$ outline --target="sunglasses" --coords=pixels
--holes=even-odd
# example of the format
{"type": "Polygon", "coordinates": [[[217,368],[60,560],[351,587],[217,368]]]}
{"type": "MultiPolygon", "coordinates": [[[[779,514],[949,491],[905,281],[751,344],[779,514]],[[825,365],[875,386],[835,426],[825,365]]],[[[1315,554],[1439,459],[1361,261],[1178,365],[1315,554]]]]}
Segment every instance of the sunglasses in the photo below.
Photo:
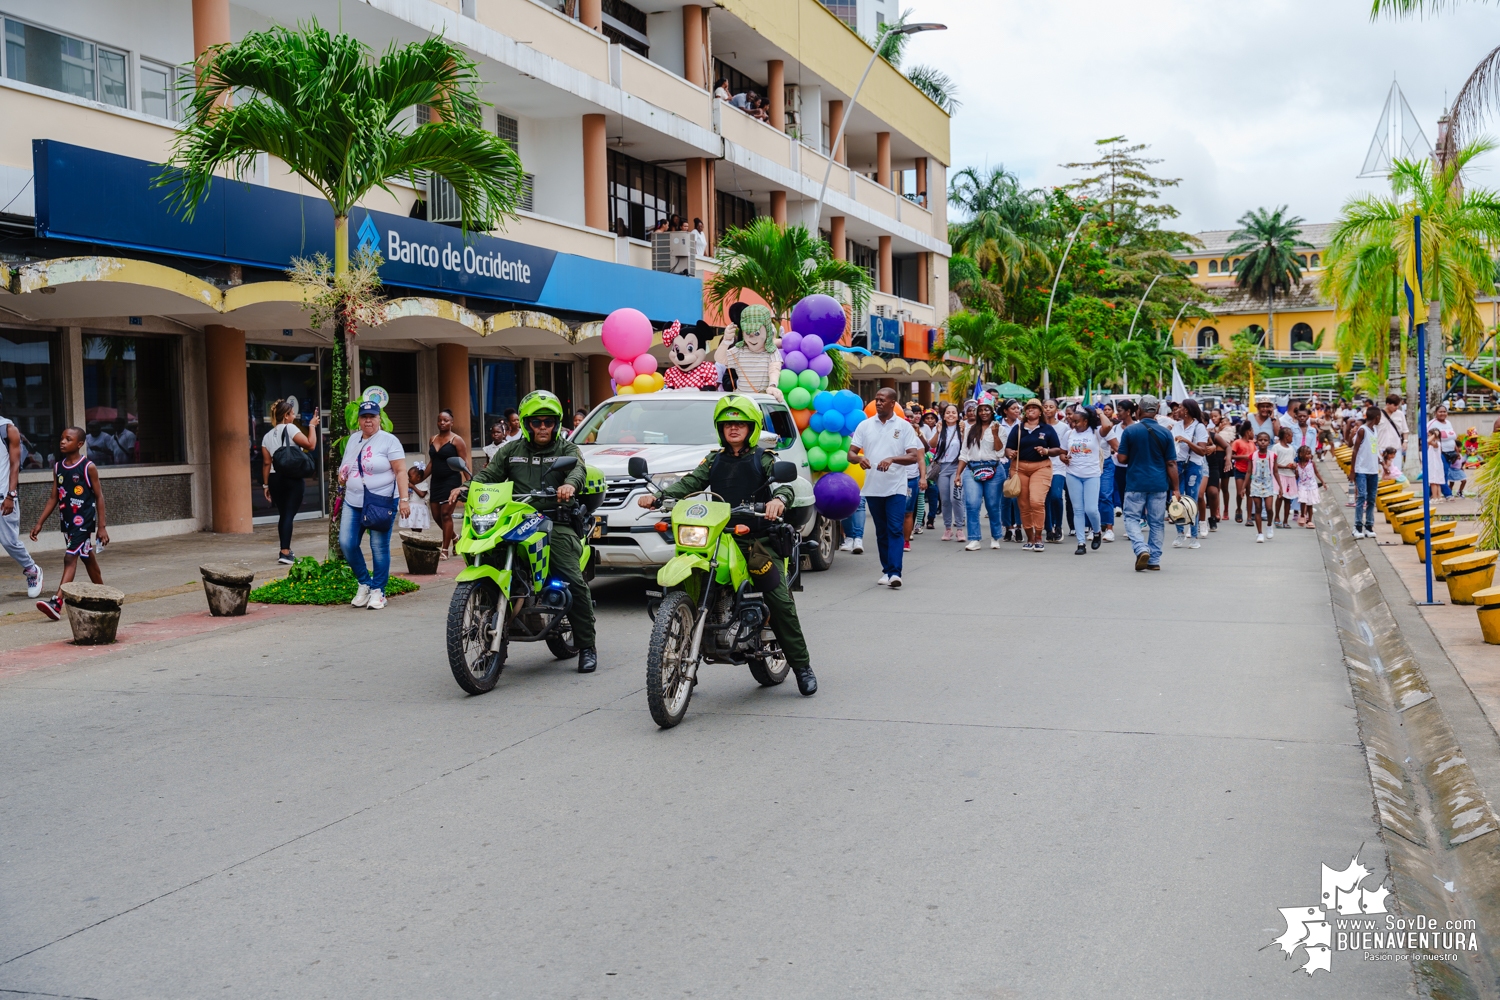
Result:
{"type": "Polygon", "coordinates": [[[527,419],[527,425],[535,429],[556,427],[559,421],[557,417],[548,415],[534,416],[527,419]]]}

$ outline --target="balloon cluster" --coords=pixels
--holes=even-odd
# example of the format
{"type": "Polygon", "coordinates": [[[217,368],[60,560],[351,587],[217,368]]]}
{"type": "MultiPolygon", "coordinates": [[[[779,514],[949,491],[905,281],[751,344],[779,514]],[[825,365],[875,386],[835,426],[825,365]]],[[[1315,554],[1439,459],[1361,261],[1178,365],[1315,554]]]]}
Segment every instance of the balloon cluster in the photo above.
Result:
{"type": "Polygon", "coordinates": [[[610,374],[616,392],[621,395],[652,393],[661,389],[665,382],[658,370],[658,360],[648,352],[652,344],[653,332],[649,318],[634,308],[621,308],[610,313],[603,323],[601,341],[613,359],[610,365],[610,374]]]}

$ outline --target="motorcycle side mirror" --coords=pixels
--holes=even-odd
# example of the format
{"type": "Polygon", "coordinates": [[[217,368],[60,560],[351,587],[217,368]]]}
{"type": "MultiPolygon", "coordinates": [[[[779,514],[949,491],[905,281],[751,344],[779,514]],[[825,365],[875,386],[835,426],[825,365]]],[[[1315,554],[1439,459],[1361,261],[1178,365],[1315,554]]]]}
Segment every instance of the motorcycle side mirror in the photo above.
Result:
{"type": "Polygon", "coordinates": [[[445,461],[448,466],[452,470],[466,473],[469,471],[467,466],[461,458],[457,456],[452,456],[445,461]]]}
{"type": "Polygon", "coordinates": [[[772,479],[779,483],[792,483],[798,478],[796,464],[785,461],[778,461],[773,464],[772,479]]]}
{"type": "Polygon", "coordinates": [[[573,456],[569,456],[565,455],[557,458],[552,461],[548,475],[563,474],[572,470],[577,464],[577,458],[573,456]]]}
{"type": "Polygon", "coordinates": [[[628,474],[633,478],[640,479],[645,479],[649,478],[649,469],[647,460],[643,457],[636,456],[629,459],[627,465],[628,474]]]}

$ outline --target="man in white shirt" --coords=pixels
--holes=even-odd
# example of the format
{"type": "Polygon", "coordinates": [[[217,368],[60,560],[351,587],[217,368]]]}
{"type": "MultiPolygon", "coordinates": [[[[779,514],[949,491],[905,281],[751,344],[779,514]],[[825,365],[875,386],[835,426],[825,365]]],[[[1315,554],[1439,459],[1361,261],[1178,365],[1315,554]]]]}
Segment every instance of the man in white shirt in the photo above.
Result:
{"type": "Polygon", "coordinates": [[[6,485],[6,491],[0,507],[0,547],[23,569],[30,598],[39,597],[41,590],[42,572],[33,559],[20,535],[18,476],[21,464],[21,435],[17,426],[7,418],[0,415],[0,478],[6,485]]]}
{"type": "Polygon", "coordinates": [[[866,470],[862,492],[870,518],[874,521],[882,573],[876,583],[896,589],[900,587],[904,544],[903,530],[907,501],[907,470],[900,467],[918,464],[922,451],[921,442],[911,424],[895,415],[897,394],[894,389],[882,388],[875,395],[876,417],[859,424],[851,438],[848,457],[866,470]]]}
{"type": "Polygon", "coordinates": [[[694,255],[698,257],[706,257],[708,253],[708,242],[702,218],[694,217],[693,224],[694,255]]]}

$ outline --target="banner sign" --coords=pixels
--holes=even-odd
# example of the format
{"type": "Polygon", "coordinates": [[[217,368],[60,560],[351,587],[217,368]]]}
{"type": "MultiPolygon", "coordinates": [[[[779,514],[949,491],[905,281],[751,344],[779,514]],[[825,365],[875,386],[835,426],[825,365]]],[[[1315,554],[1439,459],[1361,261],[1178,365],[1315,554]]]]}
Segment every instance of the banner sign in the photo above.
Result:
{"type": "Polygon", "coordinates": [[[902,345],[902,325],[900,320],[893,318],[885,318],[872,314],[869,318],[870,324],[869,349],[874,353],[900,354],[902,345]]]}

